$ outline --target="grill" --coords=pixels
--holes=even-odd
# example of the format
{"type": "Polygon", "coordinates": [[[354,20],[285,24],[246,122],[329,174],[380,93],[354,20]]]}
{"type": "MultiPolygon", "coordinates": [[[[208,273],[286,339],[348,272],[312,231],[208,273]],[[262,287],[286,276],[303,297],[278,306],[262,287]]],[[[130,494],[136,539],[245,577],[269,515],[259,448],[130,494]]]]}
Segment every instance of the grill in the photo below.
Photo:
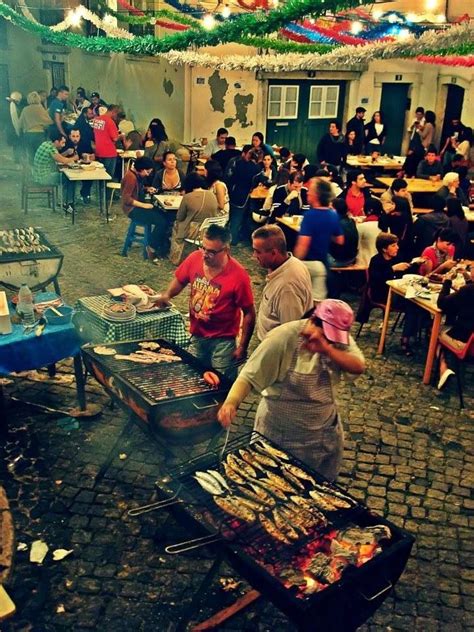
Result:
{"type": "Polygon", "coordinates": [[[202,376],[206,369],[193,356],[174,344],[164,340],[159,339],[150,341],[132,341],[101,345],[102,348],[113,348],[119,356],[139,352],[143,343],[158,343],[162,349],[171,351],[182,360],[178,362],[145,365],[123,360],[118,360],[112,355],[101,355],[96,352],[97,346],[92,344],[85,345],[82,349],[84,362],[88,370],[102,385],[113,399],[136,419],[157,435],[178,441],[191,442],[213,436],[222,429],[216,418],[216,412],[224,400],[229,389],[230,385],[224,376],[219,376],[221,381],[218,387],[209,386],[202,376]]]}
{"type": "MultiPolygon", "coordinates": [[[[409,557],[414,538],[406,532],[373,513],[339,487],[330,483],[288,453],[286,459],[272,457],[276,467],[262,464],[256,470],[256,479],[244,473],[241,484],[234,483],[220,463],[218,452],[208,452],[171,470],[168,476],[157,482],[158,494],[163,500],[147,507],[131,510],[131,516],[154,508],[169,507],[178,521],[200,538],[168,547],[167,552],[178,553],[207,544],[217,546],[226,559],[250,584],[279,608],[302,630],[320,630],[326,632],[346,632],[359,626],[379,607],[401,575],[409,557]],[[281,476],[296,489],[277,496],[270,490],[274,506],[262,506],[253,512],[255,519],[248,522],[223,510],[216,503],[213,495],[203,489],[196,479],[197,473],[220,470],[231,490],[218,497],[249,498],[248,491],[256,489],[269,476],[281,476]],[[284,518],[277,528],[280,534],[286,534],[286,542],[278,540],[262,526],[265,520],[274,522],[279,512],[284,518]],[[343,501],[345,508],[324,506],[310,496],[310,492],[322,494],[326,502],[330,499],[339,504],[343,501]],[[287,474],[297,468],[299,485],[287,474]],[[295,497],[313,505],[311,510],[295,501],[295,497]],[[255,488],[248,485],[251,479],[255,488]]],[[[252,456],[254,465],[258,454],[270,453],[261,447],[280,448],[254,431],[229,442],[222,462],[230,455],[241,457],[241,450],[252,456]]],[[[245,469],[240,462],[240,475],[245,469]]]]}
{"type": "Polygon", "coordinates": [[[54,283],[56,292],[59,293],[59,286],[57,280],[63,261],[63,255],[59,249],[48,241],[44,233],[39,229],[31,227],[27,229],[16,229],[0,231],[0,283],[11,290],[18,290],[23,283],[27,283],[33,291],[42,290],[51,283],[54,283]]]}

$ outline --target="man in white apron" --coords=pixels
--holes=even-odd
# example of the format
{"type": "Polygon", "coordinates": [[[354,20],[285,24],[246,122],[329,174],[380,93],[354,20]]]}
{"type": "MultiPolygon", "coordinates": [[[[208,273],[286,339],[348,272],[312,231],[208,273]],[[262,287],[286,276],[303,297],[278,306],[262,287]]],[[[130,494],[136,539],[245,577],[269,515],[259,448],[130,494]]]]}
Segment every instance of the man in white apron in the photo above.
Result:
{"type": "Polygon", "coordinates": [[[262,395],[256,414],[254,429],[272,440],[330,480],[334,480],[337,476],[341,465],[343,450],[343,429],[337,413],[334,390],[341,373],[354,376],[361,374],[365,369],[364,357],[349,333],[354,317],[351,307],[340,300],[328,299],[321,302],[309,319],[286,323],[272,330],[254,352],[238,376],[218,414],[218,419],[224,427],[228,426],[236,415],[238,407],[253,389],[262,395]]]}

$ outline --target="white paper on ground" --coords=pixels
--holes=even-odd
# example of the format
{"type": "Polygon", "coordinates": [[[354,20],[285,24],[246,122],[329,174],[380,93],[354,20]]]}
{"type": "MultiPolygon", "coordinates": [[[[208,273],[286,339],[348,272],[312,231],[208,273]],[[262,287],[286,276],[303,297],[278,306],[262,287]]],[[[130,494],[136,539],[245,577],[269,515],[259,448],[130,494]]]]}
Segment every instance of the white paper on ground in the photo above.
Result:
{"type": "Polygon", "coordinates": [[[73,549],[69,550],[63,549],[57,549],[53,551],[53,560],[55,561],[59,561],[70,555],[73,551],[73,549]]]}
{"type": "Polygon", "coordinates": [[[43,561],[49,549],[48,545],[44,541],[40,540],[35,540],[32,544],[30,551],[30,562],[35,563],[41,564],[43,561]]]}

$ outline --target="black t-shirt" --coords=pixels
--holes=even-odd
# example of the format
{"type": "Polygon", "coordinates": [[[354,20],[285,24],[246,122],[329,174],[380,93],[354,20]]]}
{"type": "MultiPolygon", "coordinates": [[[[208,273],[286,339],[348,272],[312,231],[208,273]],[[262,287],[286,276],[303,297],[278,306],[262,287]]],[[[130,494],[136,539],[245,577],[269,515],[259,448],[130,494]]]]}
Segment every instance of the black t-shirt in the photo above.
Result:
{"type": "Polygon", "coordinates": [[[336,261],[344,262],[354,260],[357,256],[359,237],[356,224],[352,218],[347,217],[339,220],[344,236],[344,244],[340,245],[335,243],[331,243],[329,251],[336,261]]]}

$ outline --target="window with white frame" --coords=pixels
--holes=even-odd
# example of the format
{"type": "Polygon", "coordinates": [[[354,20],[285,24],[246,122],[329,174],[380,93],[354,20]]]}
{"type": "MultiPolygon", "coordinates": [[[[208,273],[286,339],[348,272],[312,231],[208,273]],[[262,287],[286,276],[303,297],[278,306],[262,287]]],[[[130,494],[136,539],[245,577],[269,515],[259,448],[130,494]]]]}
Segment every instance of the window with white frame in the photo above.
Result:
{"type": "Polygon", "coordinates": [[[310,89],[309,107],[308,114],[308,119],[332,118],[336,117],[338,109],[339,93],[339,85],[325,85],[321,86],[313,85],[310,89]]]}
{"type": "Polygon", "coordinates": [[[298,115],[299,86],[293,85],[269,85],[268,104],[268,119],[297,119],[298,115]]]}

